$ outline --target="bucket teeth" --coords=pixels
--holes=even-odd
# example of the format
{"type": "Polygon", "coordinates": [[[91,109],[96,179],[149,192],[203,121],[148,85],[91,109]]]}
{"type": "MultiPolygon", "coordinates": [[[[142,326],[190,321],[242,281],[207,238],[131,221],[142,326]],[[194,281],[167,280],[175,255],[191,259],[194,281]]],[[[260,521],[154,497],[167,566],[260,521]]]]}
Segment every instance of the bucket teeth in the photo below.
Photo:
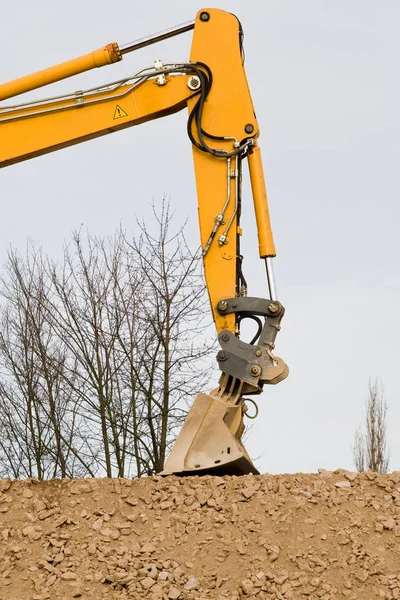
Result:
{"type": "Polygon", "coordinates": [[[258,474],[241,441],[241,437],[244,430],[242,408],[241,402],[237,405],[230,404],[225,401],[210,395],[199,393],[187,416],[182,428],[171,450],[162,474],[198,475],[211,474],[225,475],[258,474]]]}

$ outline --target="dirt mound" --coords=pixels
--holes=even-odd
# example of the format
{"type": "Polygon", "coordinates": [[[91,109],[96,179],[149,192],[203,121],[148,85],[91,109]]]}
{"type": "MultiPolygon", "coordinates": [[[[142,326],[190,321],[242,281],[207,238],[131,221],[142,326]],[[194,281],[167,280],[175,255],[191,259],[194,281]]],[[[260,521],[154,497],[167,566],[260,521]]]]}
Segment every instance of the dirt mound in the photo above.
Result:
{"type": "Polygon", "coordinates": [[[0,600],[15,600],[143,598],[168,600],[260,598],[271,599],[399,599],[400,593],[400,472],[391,475],[357,474],[339,471],[333,473],[322,471],[317,475],[166,478],[156,477],[138,480],[54,480],[49,482],[0,480],[0,600]]]}

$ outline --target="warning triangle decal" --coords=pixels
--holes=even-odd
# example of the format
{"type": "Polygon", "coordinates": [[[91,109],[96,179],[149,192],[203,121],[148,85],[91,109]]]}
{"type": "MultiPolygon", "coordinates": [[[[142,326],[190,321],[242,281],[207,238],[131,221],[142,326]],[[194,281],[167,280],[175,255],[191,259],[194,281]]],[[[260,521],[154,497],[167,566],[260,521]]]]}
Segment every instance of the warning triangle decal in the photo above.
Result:
{"type": "Polygon", "coordinates": [[[113,120],[118,119],[123,117],[127,117],[128,115],[118,104],[115,109],[113,120]]]}

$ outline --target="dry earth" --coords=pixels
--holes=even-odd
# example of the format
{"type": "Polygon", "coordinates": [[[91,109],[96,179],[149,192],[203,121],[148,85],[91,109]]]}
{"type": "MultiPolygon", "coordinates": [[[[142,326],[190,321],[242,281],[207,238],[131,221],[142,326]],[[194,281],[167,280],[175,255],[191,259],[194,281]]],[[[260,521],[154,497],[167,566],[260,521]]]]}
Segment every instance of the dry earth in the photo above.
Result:
{"type": "Polygon", "coordinates": [[[48,482],[0,480],[0,600],[95,599],[132,599],[183,600],[217,598],[221,600],[244,598],[329,600],[350,599],[400,599],[400,473],[378,476],[373,473],[354,474],[343,471],[328,472],[321,469],[320,474],[271,476],[166,478],[156,477],[138,480],[53,480],[48,482]]]}

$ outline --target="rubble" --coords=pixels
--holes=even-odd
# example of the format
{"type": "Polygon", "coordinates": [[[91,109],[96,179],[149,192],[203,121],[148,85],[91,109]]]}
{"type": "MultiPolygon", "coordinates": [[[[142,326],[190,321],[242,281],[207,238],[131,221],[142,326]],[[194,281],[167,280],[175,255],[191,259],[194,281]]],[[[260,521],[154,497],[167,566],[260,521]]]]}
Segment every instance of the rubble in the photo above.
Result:
{"type": "Polygon", "coordinates": [[[203,600],[235,600],[255,598],[270,600],[400,599],[400,472],[387,475],[319,470],[318,474],[272,475],[235,477],[155,477],[133,480],[53,480],[49,482],[0,480],[0,600],[96,599],[203,600]]]}

